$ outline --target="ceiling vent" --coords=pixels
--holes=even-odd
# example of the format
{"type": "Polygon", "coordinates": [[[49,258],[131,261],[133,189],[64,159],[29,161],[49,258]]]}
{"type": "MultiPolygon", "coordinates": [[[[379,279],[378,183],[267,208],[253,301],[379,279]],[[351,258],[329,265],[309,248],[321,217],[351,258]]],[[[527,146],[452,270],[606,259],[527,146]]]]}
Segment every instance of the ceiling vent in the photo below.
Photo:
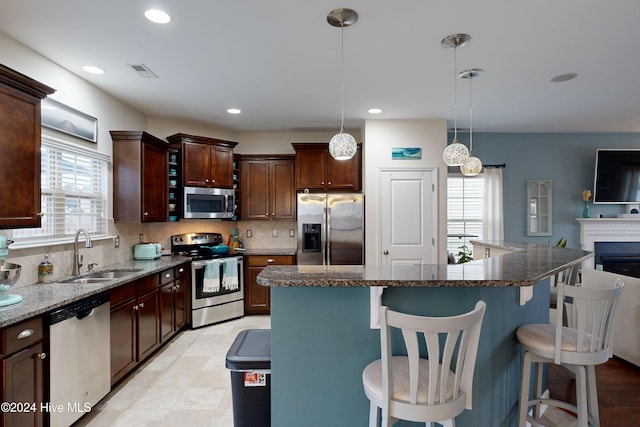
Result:
{"type": "Polygon", "coordinates": [[[151,71],[146,65],[142,64],[128,64],[129,67],[143,78],[158,78],[158,76],[151,71]]]}

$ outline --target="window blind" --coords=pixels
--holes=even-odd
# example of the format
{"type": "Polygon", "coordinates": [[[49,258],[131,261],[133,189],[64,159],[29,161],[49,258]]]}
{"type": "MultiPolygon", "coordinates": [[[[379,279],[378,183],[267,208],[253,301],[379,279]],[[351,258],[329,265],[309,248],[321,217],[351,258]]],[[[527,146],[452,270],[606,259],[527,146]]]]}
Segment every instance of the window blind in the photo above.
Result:
{"type": "Polygon", "coordinates": [[[447,252],[456,255],[459,251],[460,246],[466,245],[472,252],[473,248],[469,241],[472,240],[482,240],[483,228],[484,179],[483,174],[473,177],[466,177],[462,175],[452,175],[450,174],[447,179],[447,252]]]}
{"type": "Polygon", "coordinates": [[[107,185],[109,156],[71,143],[43,135],[41,147],[41,199],[43,216],[40,228],[23,229],[15,230],[13,237],[17,244],[31,244],[41,242],[69,241],[79,228],[83,228],[93,237],[107,236],[107,185]]]}

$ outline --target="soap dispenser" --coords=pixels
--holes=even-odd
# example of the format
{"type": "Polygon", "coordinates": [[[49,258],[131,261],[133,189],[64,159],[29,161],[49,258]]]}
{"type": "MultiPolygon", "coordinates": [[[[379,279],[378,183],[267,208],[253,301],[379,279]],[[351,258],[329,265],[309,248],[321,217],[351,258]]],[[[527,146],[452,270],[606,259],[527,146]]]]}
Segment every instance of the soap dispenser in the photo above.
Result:
{"type": "Polygon", "coordinates": [[[46,253],[42,262],[38,266],[38,283],[48,283],[53,281],[54,268],[53,264],[49,261],[49,257],[46,253]]]}

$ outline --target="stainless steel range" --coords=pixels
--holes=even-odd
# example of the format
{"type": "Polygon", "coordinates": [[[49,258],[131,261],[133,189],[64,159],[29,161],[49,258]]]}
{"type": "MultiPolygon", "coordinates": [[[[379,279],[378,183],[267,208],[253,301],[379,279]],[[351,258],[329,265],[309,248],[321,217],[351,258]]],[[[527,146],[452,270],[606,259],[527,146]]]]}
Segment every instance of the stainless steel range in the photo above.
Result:
{"type": "Polygon", "coordinates": [[[171,240],[171,253],[191,257],[192,261],[192,299],[192,327],[195,328],[244,316],[244,282],[243,259],[242,255],[228,254],[228,247],[222,245],[222,235],[218,233],[188,233],[190,234],[172,235],[171,240]]]}

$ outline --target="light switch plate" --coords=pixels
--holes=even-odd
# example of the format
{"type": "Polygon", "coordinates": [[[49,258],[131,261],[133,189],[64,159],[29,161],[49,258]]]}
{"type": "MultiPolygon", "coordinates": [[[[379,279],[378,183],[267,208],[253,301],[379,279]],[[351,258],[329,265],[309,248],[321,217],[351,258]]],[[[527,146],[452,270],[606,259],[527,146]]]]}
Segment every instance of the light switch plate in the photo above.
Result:
{"type": "Polygon", "coordinates": [[[277,229],[273,229],[272,232],[272,237],[278,237],[278,231],[277,229]]]}
{"type": "Polygon", "coordinates": [[[295,238],[295,230],[293,229],[289,229],[289,237],[293,238],[294,236],[295,238]]]}
{"type": "Polygon", "coordinates": [[[119,248],[120,246],[120,237],[118,236],[117,235],[114,239],[114,248],[119,248]]]}
{"type": "Polygon", "coordinates": [[[248,238],[252,238],[252,231],[251,229],[247,229],[246,232],[246,237],[248,238]]]}

